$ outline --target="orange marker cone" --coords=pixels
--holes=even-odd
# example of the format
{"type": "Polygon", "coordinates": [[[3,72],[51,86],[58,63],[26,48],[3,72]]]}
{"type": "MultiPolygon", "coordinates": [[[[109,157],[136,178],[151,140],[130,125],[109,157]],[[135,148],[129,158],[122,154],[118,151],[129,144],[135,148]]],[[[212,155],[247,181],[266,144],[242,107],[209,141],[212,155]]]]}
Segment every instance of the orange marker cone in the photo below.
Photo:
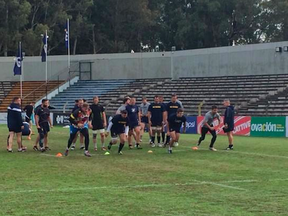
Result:
{"type": "Polygon", "coordinates": [[[57,155],[56,153],[56,157],[62,157],[63,156],[62,153],[58,153],[57,155]]]}

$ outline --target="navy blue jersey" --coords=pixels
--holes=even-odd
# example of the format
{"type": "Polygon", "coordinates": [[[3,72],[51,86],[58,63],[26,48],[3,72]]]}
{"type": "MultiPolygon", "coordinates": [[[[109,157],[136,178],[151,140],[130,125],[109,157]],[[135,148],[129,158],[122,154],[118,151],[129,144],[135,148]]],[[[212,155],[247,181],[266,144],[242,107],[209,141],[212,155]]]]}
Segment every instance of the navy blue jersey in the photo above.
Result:
{"type": "Polygon", "coordinates": [[[128,117],[124,118],[123,118],[121,114],[114,116],[112,120],[113,125],[112,126],[111,131],[118,133],[124,133],[125,131],[126,126],[130,125],[129,124],[129,120],[128,117]]]}
{"type": "Polygon", "coordinates": [[[77,105],[75,105],[72,110],[72,113],[78,109],[79,109],[79,106],[77,105]]]}
{"type": "Polygon", "coordinates": [[[166,110],[168,115],[167,115],[168,117],[171,116],[171,115],[176,113],[179,108],[181,108],[181,107],[180,103],[176,102],[175,103],[171,102],[170,101],[167,105],[166,103],[166,110]]]}
{"type": "Polygon", "coordinates": [[[163,107],[165,112],[166,110],[167,112],[167,105],[164,103],[160,103],[163,107]]]}
{"type": "Polygon", "coordinates": [[[48,123],[48,122],[50,115],[50,111],[48,107],[44,107],[40,106],[35,112],[35,115],[39,116],[39,125],[43,124],[44,123],[48,123]]]}
{"type": "Polygon", "coordinates": [[[148,109],[149,112],[151,112],[151,119],[152,125],[161,125],[163,121],[163,112],[165,112],[165,108],[164,108],[163,104],[157,103],[154,103],[150,104],[150,105],[148,109]]]}
{"type": "Polygon", "coordinates": [[[18,129],[22,127],[23,125],[23,121],[21,111],[20,105],[19,105],[15,103],[11,103],[7,110],[8,113],[7,118],[7,125],[9,129],[18,129]]]}
{"type": "Polygon", "coordinates": [[[225,111],[224,120],[224,124],[227,124],[228,126],[228,128],[233,128],[234,126],[234,115],[235,117],[234,107],[231,105],[227,107],[225,111]]]}
{"type": "Polygon", "coordinates": [[[128,113],[128,118],[130,123],[138,123],[138,119],[139,109],[137,105],[128,105],[127,104],[126,109],[128,113]]]}
{"type": "Polygon", "coordinates": [[[179,117],[177,117],[177,114],[173,114],[169,117],[168,122],[169,122],[169,126],[170,130],[171,128],[176,130],[180,130],[181,127],[183,123],[187,123],[185,122],[187,121],[185,116],[179,117]]]}

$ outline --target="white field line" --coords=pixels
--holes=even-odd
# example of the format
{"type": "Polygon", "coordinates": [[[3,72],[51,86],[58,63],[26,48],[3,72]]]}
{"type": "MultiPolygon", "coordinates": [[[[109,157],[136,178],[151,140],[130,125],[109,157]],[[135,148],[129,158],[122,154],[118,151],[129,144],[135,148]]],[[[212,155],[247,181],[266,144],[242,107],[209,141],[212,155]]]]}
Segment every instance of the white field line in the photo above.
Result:
{"type": "MultiPolygon", "coordinates": [[[[226,181],[216,182],[198,181],[196,180],[192,182],[185,183],[163,184],[152,184],[134,185],[130,185],[122,186],[124,185],[115,186],[111,186],[81,187],[77,188],[69,187],[65,188],[47,189],[43,189],[21,190],[10,190],[0,191],[0,194],[9,194],[30,193],[39,193],[60,192],[73,192],[82,191],[101,190],[122,189],[132,189],[145,188],[178,187],[182,186],[203,185],[210,185],[217,186],[230,189],[243,191],[247,191],[248,190],[242,188],[228,185],[225,184],[234,183],[257,183],[262,181],[249,179],[247,180],[236,180],[226,181]]],[[[264,180],[263,182],[267,182],[288,181],[288,179],[272,179],[268,180],[264,180]]]]}
{"type": "MultiPolygon", "coordinates": [[[[288,159],[288,156],[272,155],[258,153],[244,152],[239,151],[235,150],[216,150],[219,152],[225,152],[233,154],[241,154],[257,156],[263,157],[280,158],[284,159],[288,159]]],[[[172,152],[185,152],[190,150],[191,149],[183,150],[177,150],[177,149],[172,152]]],[[[201,148],[203,149],[200,148],[200,149],[196,151],[210,151],[209,149],[205,149],[201,148]]]]}

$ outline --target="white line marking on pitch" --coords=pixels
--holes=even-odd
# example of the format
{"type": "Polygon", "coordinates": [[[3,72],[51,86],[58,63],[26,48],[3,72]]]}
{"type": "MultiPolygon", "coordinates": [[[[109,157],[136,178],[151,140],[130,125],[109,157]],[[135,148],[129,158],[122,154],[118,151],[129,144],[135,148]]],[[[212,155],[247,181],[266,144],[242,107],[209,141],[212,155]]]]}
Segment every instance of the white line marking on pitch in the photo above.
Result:
{"type": "MultiPolygon", "coordinates": [[[[95,190],[116,189],[120,189],[147,188],[151,188],[156,187],[154,188],[167,187],[183,186],[202,185],[212,185],[231,189],[244,191],[248,191],[249,190],[238,187],[227,185],[224,184],[235,183],[253,183],[262,182],[258,180],[251,180],[247,179],[249,180],[237,180],[225,181],[215,182],[199,181],[195,180],[194,182],[169,184],[151,184],[137,185],[115,186],[106,186],[90,187],[72,188],[68,188],[47,189],[43,189],[21,190],[12,190],[0,191],[0,194],[7,194],[28,193],[35,193],[62,192],[69,192],[80,191],[95,190]]],[[[264,180],[265,182],[288,181],[288,179],[271,179],[269,180],[264,180]]]]}

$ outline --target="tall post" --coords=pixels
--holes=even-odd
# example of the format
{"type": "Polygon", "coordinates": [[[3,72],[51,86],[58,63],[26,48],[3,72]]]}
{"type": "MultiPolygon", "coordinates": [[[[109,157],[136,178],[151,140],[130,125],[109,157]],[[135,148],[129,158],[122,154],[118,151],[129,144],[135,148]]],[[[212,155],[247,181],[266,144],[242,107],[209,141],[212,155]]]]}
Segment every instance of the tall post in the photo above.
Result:
{"type": "Polygon", "coordinates": [[[69,71],[67,72],[70,72],[71,61],[70,52],[70,21],[71,20],[67,19],[67,43],[68,57],[68,69],[69,71]]]}
{"type": "Polygon", "coordinates": [[[20,83],[20,96],[22,101],[23,95],[23,91],[22,87],[23,77],[22,78],[23,74],[24,69],[23,71],[23,66],[22,51],[22,46],[21,42],[19,42],[19,46],[20,60],[21,58],[20,62],[21,66],[20,83]]]}
{"type": "Polygon", "coordinates": [[[46,39],[45,37],[46,43],[46,51],[45,56],[46,54],[45,70],[45,75],[46,85],[47,87],[48,77],[48,57],[47,59],[48,55],[48,32],[46,29],[46,36],[45,34],[46,39]]]}

